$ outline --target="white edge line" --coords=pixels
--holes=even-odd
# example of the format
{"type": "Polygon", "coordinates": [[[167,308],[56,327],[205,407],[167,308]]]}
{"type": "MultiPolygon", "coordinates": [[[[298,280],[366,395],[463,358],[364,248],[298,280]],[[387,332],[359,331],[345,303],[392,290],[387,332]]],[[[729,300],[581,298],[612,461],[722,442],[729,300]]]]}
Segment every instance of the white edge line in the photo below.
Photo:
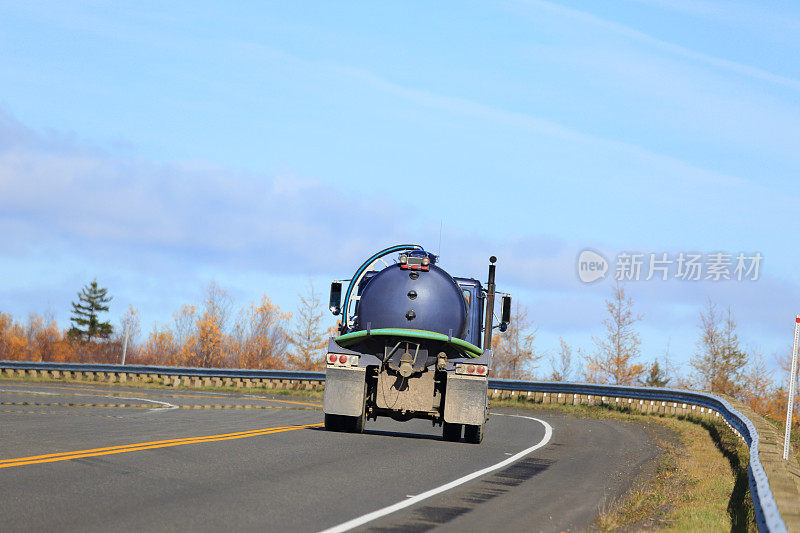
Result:
{"type": "Polygon", "coordinates": [[[540,442],[496,464],[474,472],[445,484],[394,504],[361,516],[338,525],[324,530],[319,533],[339,533],[347,531],[415,504],[456,487],[489,473],[505,467],[523,458],[538,449],[546,445],[551,439],[553,432],[552,427],[546,422],[537,418],[520,415],[493,413],[493,415],[523,418],[541,423],[545,429],[545,435],[540,442]]]}
{"type": "MultiPolygon", "coordinates": [[[[169,403],[145,398],[139,397],[127,397],[106,395],[94,394],[76,394],[76,396],[98,397],[102,397],[114,399],[121,399],[138,400],[158,404],[165,406],[151,409],[148,411],[159,411],[177,409],[179,406],[169,403]]],[[[7,389],[0,389],[0,392],[9,392],[27,394],[54,395],[61,395],[60,393],[44,392],[27,390],[15,389],[11,390],[7,389]]]]}
{"type": "Polygon", "coordinates": [[[141,397],[133,397],[111,396],[102,396],[104,397],[114,399],[121,399],[138,400],[158,404],[165,406],[166,407],[162,407],[154,408],[149,410],[150,412],[155,411],[162,411],[167,410],[176,409],[179,407],[173,404],[161,401],[154,400],[141,397]]]}

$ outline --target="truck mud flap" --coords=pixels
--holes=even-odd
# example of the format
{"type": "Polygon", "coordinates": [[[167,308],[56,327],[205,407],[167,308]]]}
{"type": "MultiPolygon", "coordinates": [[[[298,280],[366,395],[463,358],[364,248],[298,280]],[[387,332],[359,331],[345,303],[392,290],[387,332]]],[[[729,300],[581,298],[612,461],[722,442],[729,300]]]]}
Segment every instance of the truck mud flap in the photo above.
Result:
{"type": "Polygon", "coordinates": [[[444,420],[449,423],[477,425],[483,424],[486,419],[486,405],[488,382],[486,378],[453,374],[448,374],[445,397],[444,420]]]}
{"type": "Polygon", "coordinates": [[[346,368],[326,367],[326,376],[323,409],[326,414],[330,414],[350,416],[360,416],[364,408],[364,403],[366,372],[366,367],[352,367],[346,368]]]}

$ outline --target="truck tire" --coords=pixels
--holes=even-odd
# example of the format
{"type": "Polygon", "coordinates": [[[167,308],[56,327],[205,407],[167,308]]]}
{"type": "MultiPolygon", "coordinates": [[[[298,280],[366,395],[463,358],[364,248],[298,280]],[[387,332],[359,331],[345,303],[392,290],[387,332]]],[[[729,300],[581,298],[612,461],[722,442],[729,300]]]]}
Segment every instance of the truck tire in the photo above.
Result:
{"type": "Polygon", "coordinates": [[[462,429],[462,424],[458,424],[445,422],[443,424],[443,440],[452,442],[456,442],[460,441],[461,437],[462,429]]]}
{"type": "Polygon", "coordinates": [[[324,426],[326,431],[339,432],[344,429],[344,421],[342,416],[333,414],[327,414],[327,412],[324,416],[324,426]]]}
{"type": "Polygon", "coordinates": [[[359,416],[349,417],[345,417],[347,424],[347,431],[353,433],[358,433],[360,434],[364,432],[365,422],[366,417],[364,412],[359,416]]]}
{"type": "Polygon", "coordinates": [[[464,432],[465,441],[469,443],[478,444],[482,442],[484,432],[484,428],[485,424],[478,425],[465,425],[464,432]]]}

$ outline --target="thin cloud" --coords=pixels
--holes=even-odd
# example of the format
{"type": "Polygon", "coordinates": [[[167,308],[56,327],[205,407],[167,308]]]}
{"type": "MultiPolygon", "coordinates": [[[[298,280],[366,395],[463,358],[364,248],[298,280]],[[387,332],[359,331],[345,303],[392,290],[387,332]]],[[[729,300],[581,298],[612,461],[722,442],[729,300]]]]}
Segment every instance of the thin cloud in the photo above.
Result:
{"type": "Polygon", "coordinates": [[[298,269],[313,272],[320,268],[319,256],[336,257],[341,253],[336,243],[343,238],[369,241],[398,235],[399,229],[391,217],[381,216],[394,210],[390,201],[348,197],[335,189],[286,174],[273,178],[238,172],[205,162],[158,164],[139,159],[121,158],[78,148],[72,151],[57,148],[45,137],[37,135],[4,114],[0,118],[0,230],[6,236],[1,246],[5,254],[23,254],[34,247],[69,244],[105,255],[112,249],[135,249],[146,255],[163,255],[186,261],[196,258],[214,262],[232,262],[251,265],[264,264],[277,271],[298,269]],[[344,220],[364,221],[357,227],[343,225],[344,220]]]}
{"type": "Polygon", "coordinates": [[[636,3],[656,7],[668,11],[695,16],[715,21],[722,22],[752,30],[754,25],[760,27],[766,36],[774,37],[777,28],[781,28],[791,33],[794,42],[794,32],[800,31],[800,19],[784,12],[780,14],[774,10],[774,5],[763,3],[758,3],[756,8],[740,3],[715,0],[713,2],[697,0],[627,0],[636,3]]]}
{"type": "MultiPolygon", "coordinates": [[[[784,194],[746,179],[699,167],[680,159],[655,152],[638,145],[585,133],[532,115],[514,112],[462,98],[437,94],[429,91],[401,86],[362,69],[332,65],[328,65],[329,68],[404,99],[423,106],[493,121],[543,134],[552,137],[575,143],[581,143],[631,161],[637,161],[644,167],[658,169],[668,176],[671,182],[670,192],[663,191],[664,195],[674,194],[684,198],[686,189],[698,191],[706,189],[717,195],[721,190],[730,195],[734,191],[750,199],[754,205],[769,205],[773,209],[782,208],[794,210],[795,201],[784,194]]],[[[641,181],[637,176],[633,181],[641,181]]]]}
{"type": "Polygon", "coordinates": [[[737,75],[775,84],[795,90],[800,90],[800,80],[794,78],[773,73],[760,68],[693,50],[689,48],[656,38],[641,31],[619,23],[607,20],[589,13],[550,2],[539,0],[525,0],[521,3],[542,9],[607,30],[613,33],[652,47],[661,51],[714,67],[737,75]]]}

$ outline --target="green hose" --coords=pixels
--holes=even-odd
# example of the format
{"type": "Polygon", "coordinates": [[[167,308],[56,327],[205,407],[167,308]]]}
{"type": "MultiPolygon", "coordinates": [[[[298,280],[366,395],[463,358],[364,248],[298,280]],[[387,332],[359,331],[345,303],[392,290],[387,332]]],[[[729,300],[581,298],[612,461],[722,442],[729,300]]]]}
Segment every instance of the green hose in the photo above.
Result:
{"type": "Polygon", "coordinates": [[[482,349],[464,340],[439,333],[430,331],[410,329],[392,328],[382,328],[369,331],[365,330],[356,331],[342,335],[333,340],[342,347],[347,347],[355,344],[370,336],[390,336],[432,340],[439,341],[451,344],[462,353],[469,358],[475,358],[479,356],[483,353],[482,349]]]}

